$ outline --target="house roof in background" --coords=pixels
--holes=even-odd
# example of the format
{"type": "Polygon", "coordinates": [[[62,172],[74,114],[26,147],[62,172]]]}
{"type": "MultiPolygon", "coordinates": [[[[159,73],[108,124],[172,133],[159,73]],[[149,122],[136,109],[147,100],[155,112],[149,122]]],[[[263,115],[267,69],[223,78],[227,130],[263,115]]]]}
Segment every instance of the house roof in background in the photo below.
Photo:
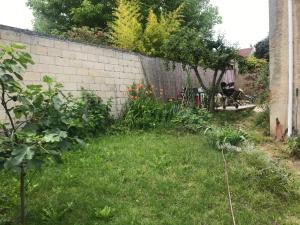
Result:
{"type": "Polygon", "coordinates": [[[254,50],[254,48],[252,47],[248,48],[240,49],[239,51],[239,55],[244,57],[248,57],[252,55],[254,50]]]}

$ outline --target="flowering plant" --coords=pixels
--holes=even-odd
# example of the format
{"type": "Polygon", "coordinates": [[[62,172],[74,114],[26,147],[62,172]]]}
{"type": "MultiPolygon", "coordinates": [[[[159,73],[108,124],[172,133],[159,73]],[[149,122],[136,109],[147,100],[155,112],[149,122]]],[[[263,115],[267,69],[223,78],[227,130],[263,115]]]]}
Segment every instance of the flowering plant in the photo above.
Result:
{"type": "Polygon", "coordinates": [[[131,100],[135,100],[139,98],[154,98],[152,87],[149,85],[139,84],[133,83],[128,89],[128,98],[131,100]]]}

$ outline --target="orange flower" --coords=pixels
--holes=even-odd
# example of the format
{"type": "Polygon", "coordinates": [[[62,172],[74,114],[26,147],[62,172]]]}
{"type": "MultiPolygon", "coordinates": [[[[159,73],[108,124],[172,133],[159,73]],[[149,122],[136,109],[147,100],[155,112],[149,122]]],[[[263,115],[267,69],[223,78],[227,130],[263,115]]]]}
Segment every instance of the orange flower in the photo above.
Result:
{"type": "Polygon", "coordinates": [[[138,87],[138,89],[140,89],[144,88],[144,85],[142,84],[140,84],[136,87],[138,87]]]}

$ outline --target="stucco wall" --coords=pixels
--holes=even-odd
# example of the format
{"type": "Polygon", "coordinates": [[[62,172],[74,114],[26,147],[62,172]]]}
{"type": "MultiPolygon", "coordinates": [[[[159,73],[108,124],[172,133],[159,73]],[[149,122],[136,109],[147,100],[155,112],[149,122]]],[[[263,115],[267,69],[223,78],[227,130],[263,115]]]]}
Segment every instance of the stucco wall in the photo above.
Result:
{"type": "MultiPolygon", "coordinates": [[[[287,113],[288,91],[288,1],[276,0],[269,0],[270,8],[270,82],[271,100],[270,104],[271,110],[270,118],[271,124],[271,132],[274,136],[275,126],[275,119],[278,117],[285,130],[287,127],[287,113]]],[[[300,128],[300,121],[298,113],[300,109],[296,95],[296,89],[300,87],[300,1],[294,0],[294,13],[293,11],[294,25],[294,76],[294,124],[295,128],[300,128]]]]}

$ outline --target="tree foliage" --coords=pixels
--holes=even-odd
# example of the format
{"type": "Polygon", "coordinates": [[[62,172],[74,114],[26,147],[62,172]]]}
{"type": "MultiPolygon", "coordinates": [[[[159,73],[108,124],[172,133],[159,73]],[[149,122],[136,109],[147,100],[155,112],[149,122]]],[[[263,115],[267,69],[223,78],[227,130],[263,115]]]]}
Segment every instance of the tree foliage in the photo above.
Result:
{"type": "MultiPolygon", "coordinates": [[[[34,29],[38,32],[59,34],[66,32],[73,27],[78,27],[87,26],[93,28],[98,27],[105,30],[108,26],[109,23],[113,21],[113,11],[116,7],[118,0],[51,0],[47,1],[41,0],[27,0],[28,6],[33,10],[34,18],[34,29]]],[[[174,0],[170,1],[152,0],[140,0],[139,4],[143,28],[147,22],[149,11],[152,10],[156,15],[160,15],[161,12],[170,12],[176,10],[179,6],[183,5],[182,14],[182,24],[202,31],[205,33],[211,33],[213,26],[221,21],[216,7],[211,5],[209,0],[174,0]]]]}
{"type": "Polygon", "coordinates": [[[181,7],[171,12],[161,12],[159,19],[156,14],[151,10],[150,10],[145,30],[143,36],[143,45],[142,52],[148,55],[153,56],[162,56],[163,54],[162,47],[166,42],[169,38],[171,34],[179,29],[181,21],[181,13],[182,7],[181,7]]]}
{"type": "Polygon", "coordinates": [[[255,46],[255,51],[254,56],[259,59],[264,59],[268,61],[269,61],[269,37],[268,37],[264,39],[263,40],[258,42],[255,46]]]}
{"type": "Polygon", "coordinates": [[[267,60],[265,59],[259,59],[254,56],[249,56],[251,57],[239,57],[238,61],[239,67],[239,73],[242,74],[256,74],[260,73],[261,69],[263,69],[266,64],[267,64],[267,60]]]}
{"type": "Polygon", "coordinates": [[[170,37],[169,41],[165,44],[164,49],[165,57],[170,60],[174,62],[181,62],[184,67],[189,67],[193,69],[201,87],[205,90],[209,97],[209,103],[208,107],[212,112],[214,109],[214,97],[218,90],[221,81],[226,71],[237,57],[237,52],[235,48],[230,46],[227,46],[222,37],[220,37],[216,40],[212,40],[209,38],[205,38],[205,35],[201,34],[196,30],[184,27],[170,37]],[[199,66],[205,69],[210,69],[214,72],[212,80],[210,86],[206,86],[202,78],[204,74],[200,74],[199,66]]]}
{"type": "Polygon", "coordinates": [[[34,20],[34,30],[45,33],[63,33],[68,31],[73,27],[77,27],[86,26],[94,28],[94,27],[107,28],[108,22],[112,20],[112,12],[115,5],[115,1],[99,0],[51,0],[47,1],[41,0],[28,0],[27,5],[33,10],[34,20]]]}
{"type": "Polygon", "coordinates": [[[142,31],[142,26],[140,22],[141,15],[140,14],[140,9],[138,3],[135,1],[119,0],[118,5],[116,9],[113,14],[115,18],[113,22],[109,24],[110,30],[109,36],[111,41],[114,46],[125,49],[130,50],[135,50],[139,49],[141,45],[142,31]]]}
{"type": "Polygon", "coordinates": [[[69,31],[67,32],[65,36],[70,40],[78,42],[93,44],[97,45],[104,44],[105,44],[107,40],[106,41],[107,38],[105,34],[101,29],[95,28],[91,28],[84,26],[82,27],[77,27],[79,28],[74,27],[69,31]]]}

